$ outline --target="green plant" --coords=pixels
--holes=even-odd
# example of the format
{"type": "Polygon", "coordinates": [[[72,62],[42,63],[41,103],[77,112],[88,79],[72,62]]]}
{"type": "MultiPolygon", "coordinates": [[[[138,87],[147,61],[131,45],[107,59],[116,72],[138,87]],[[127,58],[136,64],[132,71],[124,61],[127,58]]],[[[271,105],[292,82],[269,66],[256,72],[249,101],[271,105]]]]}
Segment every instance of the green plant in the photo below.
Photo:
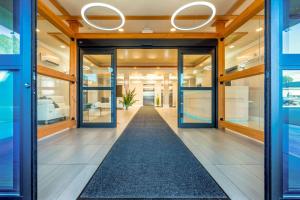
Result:
{"type": "Polygon", "coordinates": [[[133,105],[133,104],[137,102],[138,101],[134,99],[136,95],[135,90],[135,89],[131,91],[130,90],[126,91],[125,96],[124,94],[121,101],[120,99],[120,104],[121,102],[127,111],[129,109],[127,108],[133,105]]]}
{"type": "Polygon", "coordinates": [[[160,106],[160,99],[158,95],[156,98],[156,106],[160,106]]]}

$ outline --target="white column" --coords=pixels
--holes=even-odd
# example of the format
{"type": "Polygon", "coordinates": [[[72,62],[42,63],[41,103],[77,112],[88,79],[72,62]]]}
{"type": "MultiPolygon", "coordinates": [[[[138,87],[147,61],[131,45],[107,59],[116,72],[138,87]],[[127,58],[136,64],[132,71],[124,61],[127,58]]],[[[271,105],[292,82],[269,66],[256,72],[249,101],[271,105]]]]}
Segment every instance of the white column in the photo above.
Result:
{"type": "Polygon", "coordinates": [[[163,96],[164,98],[163,107],[168,108],[169,108],[169,74],[165,74],[164,77],[164,85],[163,96]]]}

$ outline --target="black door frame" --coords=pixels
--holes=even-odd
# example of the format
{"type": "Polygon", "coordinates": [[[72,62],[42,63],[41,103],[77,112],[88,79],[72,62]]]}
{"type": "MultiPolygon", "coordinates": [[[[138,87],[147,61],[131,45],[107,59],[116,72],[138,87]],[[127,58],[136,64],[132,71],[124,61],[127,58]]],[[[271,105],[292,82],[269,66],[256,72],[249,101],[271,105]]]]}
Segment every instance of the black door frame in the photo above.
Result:
{"type": "Polygon", "coordinates": [[[79,127],[102,128],[107,128],[116,127],[116,76],[117,72],[116,65],[116,50],[112,48],[81,48],[79,52],[79,66],[83,66],[83,57],[85,54],[102,55],[111,55],[111,66],[113,70],[111,74],[111,86],[109,87],[84,87],[83,84],[83,69],[82,67],[78,67],[79,80],[78,81],[79,84],[78,91],[79,104],[77,105],[78,107],[78,122],[77,122],[79,127]],[[83,120],[83,92],[84,90],[93,91],[111,91],[111,122],[109,123],[103,123],[105,122],[97,123],[84,123],[83,120]]]}
{"type": "MultiPolygon", "coordinates": [[[[115,51],[118,49],[176,49],[186,51],[198,51],[202,49],[209,49],[215,53],[217,49],[218,39],[91,39],[80,39],[76,42],[78,42],[79,53],[78,58],[78,62],[79,64],[78,69],[80,69],[81,63],[81,49],[100,49],[114,49],[115,51]]],[[[217,93],[216,95],[217,87],[217,69],[215,66],[214,74],[215,79],[212,81],[215,81],[214,86],[214,98],[212,98],[212,102],[214,110],[211,111],[215,113],[213,117],[214,123],[208,127],[217,127],[216,121],[218,114],[217,102],[217,93]]],[[[217,66],[217,60],[215,55],[213,59],[216,66],[217,66]]],[[[77,94],[78,102],[81,102],[81,97],[77,94]]],[[[80,81],[80,76],[78,76],[80,85],[79,88],[83,87],[80,81]]],[[[81,122],[80,114],[78,112],[78,118],[81,122]]],[[[81,127],[80,122],[77,122],[77,126],[81,127]]],[[[177,108],[179,112],[179,102],[177,102],[178,105],[177,108]]],[[[117,120],[117,115],[115,115],[115,123],[117,120]]],[[[82,94],[80,89],[78,94],[82,94]]],[[[114,113],[116,113],[116,109],[114,109],[114,113]]],[[[80,113],[81,112],[81,108],[79,108],[80,113]]],[[[107,126],[100,126],[104,128],[107,126]]],[[[186,127],[192,127],[191,125],[186,127]]],[[[179,90],[178,93],[179,96],[179,90]]]]}
{"type": "Polygon", "coordinates": [[[216,127],[217,115],[218,117],[217,110],[217,92],[216,94],[217,88],[217,80],[216,49],[214,48],[201,48],[197,49],[178,49],[178,114],[178,127],[183,128],[212,128],[216,127]],[[183,55],[201,55],[202,53],[202,55],[207,54],[211,55],[212,62],[211,63],[212,68],[211,73],[211,87],[185,87],[181,86],[182,78],[181,74],[183,74],[183,70],[184,64],[183,55]],[[183,99],[184,101],[183,92],[186,91],[211,91],[212,96],[211,115],[211,123],[184,123],[182,122],[183,112],[183,99]]]}

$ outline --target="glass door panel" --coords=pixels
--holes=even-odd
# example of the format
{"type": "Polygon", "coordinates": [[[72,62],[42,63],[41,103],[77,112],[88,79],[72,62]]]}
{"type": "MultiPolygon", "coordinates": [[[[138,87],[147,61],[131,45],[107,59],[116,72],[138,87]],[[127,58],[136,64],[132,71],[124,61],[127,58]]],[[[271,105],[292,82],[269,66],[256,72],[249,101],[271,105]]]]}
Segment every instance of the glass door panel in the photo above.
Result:
{"type": "Polygon", "coordinates": [[[187,90],[183,91],[183,115],[182,122],[185,123],[212,123],[212,92],[209,90],[187,90]]]}
{"type": "Polygon", "coordinates": [[[109,90],[84,90],[83,93],[83,108],[84,106],[83,113],[83,122],[86,123],[110,123],[112,122],[111,111],[112,107],[111,106],[111,91],[109,90]]]}
{"type": "Polygon", "coordinates": [[[80,119],[81,117],[80,124],[81,127],[116,127],[115,95],[115,69],[116,71],[115,62],[115,56],[114,50],[104,50],[106,51],[91,49],[82,49],[81,52],[81,90],[80,94],[81,94],[80,100],[81,104],[80,119]]]}
{"type": "Polygon", "coordinates": [[[284,193],[288,194],[295,192],[300,192],[300,117],[299,119],[300,111],[300,70],[283,70],[282,77],[282,104],[283,122],[282,126],[283,134],[283,171],[284,193]]]}
{"type": "Polygon", "coordinates": [[[15,76],[13,72],[0,70],[0,96],[4,97],[6,98],[0,98],[0,162],[0,191],[8,191],[15,192],[19,191],[19,170],[20,163],[19,156],[19,133],[20,135],[19,128],[18,118],[20,111],[18,104],[19,103],[15,95],[16,91],[14,89],[15,76]]]}
{"type": "Polygon", "coordinates": [[[214,50],[180,50],[179,53],[179,102],[179,127],[214,127],[215,123],[215,95],[214,62],[214,50]]]}

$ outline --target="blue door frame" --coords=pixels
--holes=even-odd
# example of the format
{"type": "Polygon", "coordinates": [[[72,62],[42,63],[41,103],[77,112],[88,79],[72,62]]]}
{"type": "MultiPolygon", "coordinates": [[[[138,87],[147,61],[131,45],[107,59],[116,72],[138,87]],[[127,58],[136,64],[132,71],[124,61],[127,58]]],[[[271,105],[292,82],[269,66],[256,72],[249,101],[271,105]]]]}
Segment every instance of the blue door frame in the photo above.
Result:
{"type": "MultiPolygon", "coordinates": [[[[36,173],[37,163],[36,161],[37,157],[36,150],[37,138],[36,115],[36,37],[35,33],[36,27],[36,0],[10,0],[6,2],[12,2],[13,6],[18,6],[13,8],[13,28],[12,33],[17,33],[19,36],[19,50],[17,53],[9,54],[0,54],[0,71],[10,74],[13,77],[12,82],[12,88],[7,88],[7,90],[12,90],[13,102],[12,110],[13,114],[13,130],[12,128],[13,138],[13,188],[10,189],[0,188],[0,199],[14,199],[33,200],[37,198],[37,178],[36,173]],[[17,26],[16,31],[15,26],[17,26]]],[[[5,130],[0,130],[2,134],[5,134],[5,130]]],[[[6,147],[1,146],[1,150],[5,150],[6,147]]],[[[1,98],[7,98],[9,97],[3,96],[1,98]]],[[[0,113],[2,116],[6,113],[0,113]]]]}
{"type": "Polygon", "coordinates": [[[216,104],[217,106],[216,97],[217,86],[216,82],[217,80],[216,59],[216,52],[215,48],[209,48],[205,47],[207,48],[196,48],[182,49],[178,49],[178,127],[183,128],[216,128],[217,111],[216,104]],[[183,60],[184,55],[211,55],[211,60],[212,58],[211,65],[212,63],[211,69],[212,67],[211,74],[211,87],[184,87],[180,84],[184,82],[183,81],[184,59],[183,60]],[[184,110],[184,91],[211,91],[212,102],[211,103],[211,120],[210,118],[211,123],[189,123],[183,122],[184,110]]]}
{"type": "Polygon", "coordinates": [[[112,48],[81,48],[79,54],[80,54],[79,59],[80,57],[79,64],[80,64],[78,68],[79,76],[79,91],[78,89],[79,103],[78,108],[79,112],[79,116],[78,127],[102,128],[111,128],[116,127],[117,116],[116,113],[116,58],[116,50],[112,48]],[[83,59],[84,55],[111,55],[111,66],[112,70],[111,75],[111,86],[109,87],[84,87],[83,84],[83,66],[83,59]],[[83,101],[83,93],[84,89],[86,91],[111,91],[111,122],[107,123],[87,123],[83,121],[84,102],[83,101]]]}
{"type": "MultiPolygon", "coordinates": [[[[289,159],[289,138],[290,132],[287,127],[290,123],[295,124],[299,127],[299,116],[300,108],[288,108],[284,106],[283,95],[283,89],[284,85],[283,80],[284,71],[295,70],[300,71],[300,53],[291,54],[283,53],[283,45],[284,41],[282,36],[288,27],[284,27],[289,19],[289,7],[287,4],[292,1],[286,0],[267,0],[265,8],[266,16],[266,30],[265,41],[266,51],[265,61],[266,65],[265,74],[265,100],[266,98],[265,107],[266,114],[265,123],[265,199],[269,200],[280,199],[300,199],[300,187],[296,188],[289,188],[289,181],[296,178],[289,175],[289,167],[299,168],[295,173],[300,174],[300,164],[291,163],[289,159]]],[[[299,39],[291,43],[300,43],[299,39]]],[[[300,23],[299,18],[296,24],[300,23]]]]}

